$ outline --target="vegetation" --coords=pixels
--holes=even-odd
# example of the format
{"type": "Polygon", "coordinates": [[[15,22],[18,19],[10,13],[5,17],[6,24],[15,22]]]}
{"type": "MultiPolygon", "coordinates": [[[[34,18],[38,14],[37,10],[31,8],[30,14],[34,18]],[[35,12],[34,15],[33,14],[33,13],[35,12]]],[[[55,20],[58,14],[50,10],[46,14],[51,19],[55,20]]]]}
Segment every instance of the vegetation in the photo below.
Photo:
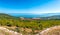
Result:
{"type": "Polygon", "coordinates": [[[38,33],[34,31],[36,30],[40,31],[46,28],[52,27],[53,26],[60,25],[60,20],[55,19],[54,21],[54,19],[48,20],[32,20],[34,19],[28,20],[22,20],[19,18],[11,16],[7,14],[0,14],[0,26],[6,26],[11,27],[15,26],[18,27],[14,29],[18,32],[24,32],[25,31],[26,33],[25,29],[26,31],[26,28],[31,29],[33,31],[28,33],[38,33]],[[19,30],[22,28],[24,29],[24,31],[19,30]]]}

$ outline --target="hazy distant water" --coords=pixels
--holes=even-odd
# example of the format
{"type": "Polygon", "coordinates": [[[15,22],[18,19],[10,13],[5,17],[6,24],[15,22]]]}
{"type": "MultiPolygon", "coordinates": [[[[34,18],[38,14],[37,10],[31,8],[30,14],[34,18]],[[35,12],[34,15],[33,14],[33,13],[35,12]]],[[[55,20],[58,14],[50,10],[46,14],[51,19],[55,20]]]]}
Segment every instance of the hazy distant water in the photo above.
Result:
{"type": "Polygon", "coordinates": [[[36,17],[40,17],[40,15],[28,15],[24,14],[26,15],[22,14],[24,15],[18,14],[20,15],[13,14],[12,16],[20,17],[31,18],[36,17]]]}
{"type": "Polygon", "coordinates": [[[24,17],[28,18],[37,17],[46,17],[56,15],[60,15],[60,13],[53,13],[41,14],[36,14],[24,13],[8,13],[11,15],[17,17],[24,17]]]}

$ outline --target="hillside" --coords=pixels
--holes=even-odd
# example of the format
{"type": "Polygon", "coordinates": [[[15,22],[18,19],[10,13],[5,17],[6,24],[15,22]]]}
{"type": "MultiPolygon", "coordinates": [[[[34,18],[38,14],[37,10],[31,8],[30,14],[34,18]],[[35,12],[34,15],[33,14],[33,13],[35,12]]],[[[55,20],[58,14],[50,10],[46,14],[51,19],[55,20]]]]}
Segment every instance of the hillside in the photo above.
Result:
{"type": "Polygon", "coordinates": [[[20,20],[16,17],[8,15],[9,14],[0,13],[0,25],[4,25],[2,26],[6,25],[10,25],[9,24],[12,25],[16,24],[14,23],[20,20]],[[11,23],[11,24],[10,24],[10,23],[11,23]]]}
{"type": "MultiPolygon", "coordinates": [[[[6,14],[0,14],[0,26],[4,26],[11,27],[13,28],[7,28],[9,29],[20,33],[20,32],[24,35],[29,35],[27,34],[34,35],[40,32],[45,29],[53,26],[57,26],[60,25],[60,20],[54,20],[56,19],[51,20],[53,19],[49,20],[33,20],[35,19],[27,20],[21,20],[20,18],[16,17],[6,14]]],[[[45,16],[45,18],[46,18],[46,17],[45,16]]],[[[44,19],[44,18],[43,17],[43,19],[44,19]]]]}
{"type": "Polygon", "coordinates": [[[16,19],[18,18],[7,14],[1,13],[0,14],[0,18],[12,19],[16,19]]]}

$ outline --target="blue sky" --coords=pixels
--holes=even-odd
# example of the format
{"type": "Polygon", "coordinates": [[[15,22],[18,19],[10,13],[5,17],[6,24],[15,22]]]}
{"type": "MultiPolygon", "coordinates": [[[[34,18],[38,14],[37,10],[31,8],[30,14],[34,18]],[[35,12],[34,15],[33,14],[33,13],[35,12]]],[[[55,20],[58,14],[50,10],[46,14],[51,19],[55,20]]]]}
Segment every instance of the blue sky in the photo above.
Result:
{"type": "Polygon", "coordinates": [[[52,13],[60,13],[60,0],[0,0],[0,13],[26,13],[39,14],[52,13]]]}

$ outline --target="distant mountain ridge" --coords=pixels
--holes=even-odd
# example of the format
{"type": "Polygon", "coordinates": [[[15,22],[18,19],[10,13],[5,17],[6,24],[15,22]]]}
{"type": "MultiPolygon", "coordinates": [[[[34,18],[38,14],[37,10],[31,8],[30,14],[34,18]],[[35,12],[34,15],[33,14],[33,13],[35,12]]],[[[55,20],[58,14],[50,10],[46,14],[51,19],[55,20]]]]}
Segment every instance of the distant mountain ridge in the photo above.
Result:
{"type": "Polygon", "coordinates": [[[60,19],[60,15],[53,15],[53,16],[41,17],[39,18],[44,19],[60,19]]]}
{"type": "Polygon", "coordinates": [[[48,17],[51,19],[60,19],[60,15],[55,15],[53,16],[48,17]]]}

